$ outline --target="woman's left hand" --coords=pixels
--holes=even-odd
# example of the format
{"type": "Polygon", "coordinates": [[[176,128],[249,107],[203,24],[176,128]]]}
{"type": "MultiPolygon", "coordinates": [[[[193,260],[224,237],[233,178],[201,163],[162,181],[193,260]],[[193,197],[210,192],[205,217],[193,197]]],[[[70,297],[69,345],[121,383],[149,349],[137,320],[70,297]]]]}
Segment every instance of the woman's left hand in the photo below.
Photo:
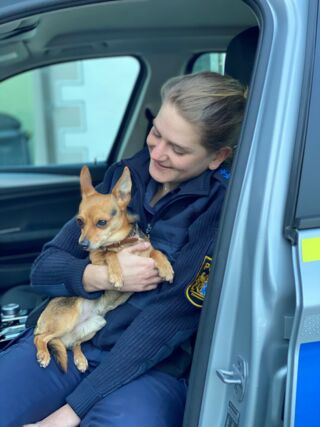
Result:
{"type": "Polygon", "coordinates": [[[80,423],[80,419],[70,406],[67,404],[62,407],[41,421],[33,424],[24,425],[23,427],[62,427],[60,426],[67,427],[77,427],[80,423]]]}

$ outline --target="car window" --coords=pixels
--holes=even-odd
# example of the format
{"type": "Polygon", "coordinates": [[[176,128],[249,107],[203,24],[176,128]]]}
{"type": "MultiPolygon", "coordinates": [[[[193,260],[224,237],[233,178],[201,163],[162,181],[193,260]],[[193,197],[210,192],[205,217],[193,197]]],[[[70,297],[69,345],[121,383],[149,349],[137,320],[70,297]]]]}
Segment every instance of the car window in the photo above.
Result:
{"type": "Polygon", "coordinates": [[[106,159],[111,149],[122,121],[140,70],[140,63],[133,57],[116,57],[74,61],[45,67],[15,76],[0,84],[0,167],[23,165],[53,165],[92,162],[106,159]]]}
{"type": "Polygon", "coordinates": [[[212,71],[217,72],[221,74],[224,74],[224,70],[225,58],[226,54],[225,53],[217,52],[212,52],[208,53],[205,53],[197,57],[197,58],[193,64],[192,68],[192,72],[212,71]]]}

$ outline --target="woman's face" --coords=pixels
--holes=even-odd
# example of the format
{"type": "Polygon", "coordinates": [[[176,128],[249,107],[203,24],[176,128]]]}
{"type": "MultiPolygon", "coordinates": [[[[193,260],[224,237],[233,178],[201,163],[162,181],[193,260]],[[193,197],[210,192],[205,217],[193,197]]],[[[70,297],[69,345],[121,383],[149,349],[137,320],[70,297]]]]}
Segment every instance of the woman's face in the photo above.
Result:
{"type": "Polygon", "coordinates": [[[191,124],[182,117],[177,109],[173,104],[166,102],[162,106],[158,114],[154,119],[153,126],[148,135],[147,142],[150,154],[150,160],[149,171],[151,176],[158,182],[166,185],[171,190],[177,186],[182,182],[199,175],[207,169],[213,170],[219,167],[220,165],[230,153],[230,149],[227,147],[215,153],[210,153],[201,145],[199,133],[194,125],[191,124]]]}

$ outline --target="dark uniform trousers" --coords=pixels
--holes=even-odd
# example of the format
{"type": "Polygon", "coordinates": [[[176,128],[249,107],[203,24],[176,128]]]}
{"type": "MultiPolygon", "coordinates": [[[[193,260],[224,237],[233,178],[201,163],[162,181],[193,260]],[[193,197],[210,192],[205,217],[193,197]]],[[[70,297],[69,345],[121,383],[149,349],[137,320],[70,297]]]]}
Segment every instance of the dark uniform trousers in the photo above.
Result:
{"type": "MultiPolygon", "coordinates": [[[[65,397],[72,392],[87,374],[80,373],[74,366],[71,352],[69,352],[68,373],[62,373],[53,358],[47,368],[41,368],[37,363],[32,331],[27,331],[19,340],[0,353],[0,376],[1,380],[0,395],[0,427],[20,427],[24,424],[39,421],[65,404],[65,397]]],[[[177,427],[182,425],[187,386],[185,381],[159,371],[152,370],[108,395],[95,404],[82,420],[79,426],[86,427],[177,427]]],[[[82,347],[89,361],[89,374],[99,364],[104,352],[89,343],[85,343],[82,347]]]]}

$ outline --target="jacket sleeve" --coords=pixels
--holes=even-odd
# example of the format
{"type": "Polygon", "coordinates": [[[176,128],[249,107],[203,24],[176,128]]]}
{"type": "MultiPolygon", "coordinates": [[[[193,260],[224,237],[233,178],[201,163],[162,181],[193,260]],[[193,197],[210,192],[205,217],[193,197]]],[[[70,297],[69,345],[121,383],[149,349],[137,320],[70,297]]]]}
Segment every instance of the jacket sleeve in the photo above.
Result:
{"type": "MultiPolygon", "coordinates": [[[[44,245],[42,252],[35,261],[31,270],[31,285],[35,291],[48,296],[81,296],[88,299],[94,299],[101,295],[101,292],[95,292],[89,293],[84,290],[82,280],[84,271],[90,261],[87,252],[83,251],[78,243],[80,235],[80,230],[76,222],[75,217],[66,223],[54,239],[44,245]]],[[[108,170],[103,181],[97,188],[98,192],[106,193],[110,191],[113,176],[116,165],[112,165],[108,170]]]]}
{"type": "Polygon", "coordinates": [[[205,255],[212,244],[216,222],[220,212],[216,212],[214,216],[212,211],[208,211],[199,218],[189,231],[189,241],[182,250],[175,264],[175,279],[172,285],[164,284],[162,290],[150,305],[144,308],[120,337],[109,353],[107,353],[98,367],[86,377],[72,393],[67,397],[67,401],[79,416],[81,419],[95,403],[110,393],[141,375],[171,354],[173,350],[189,337],[197,330],[200,314],[200,310],[192,305],[185,296],[185,290],[188,284],[194,280],[199,270],[205,255]],[[199,235],[207,236],[207,238],[199,239],[199,235]],[[207,231],[211,229],[211,234],[207,231]]]}
{"type": "Polygon", "coordinates": [[[45,245],[41,253],[32,266],[31,275],[31,285],[35,291],[50,296],[71,296],[76,295],[91,299],[97,297],[96,293],[87,293],[84,289],[82,283],[83,272],[90,261],[86,252],[81,249],[78,244],[79,234],[79,229],[74,218],[64,226],[54,239],[45,245]]]}

